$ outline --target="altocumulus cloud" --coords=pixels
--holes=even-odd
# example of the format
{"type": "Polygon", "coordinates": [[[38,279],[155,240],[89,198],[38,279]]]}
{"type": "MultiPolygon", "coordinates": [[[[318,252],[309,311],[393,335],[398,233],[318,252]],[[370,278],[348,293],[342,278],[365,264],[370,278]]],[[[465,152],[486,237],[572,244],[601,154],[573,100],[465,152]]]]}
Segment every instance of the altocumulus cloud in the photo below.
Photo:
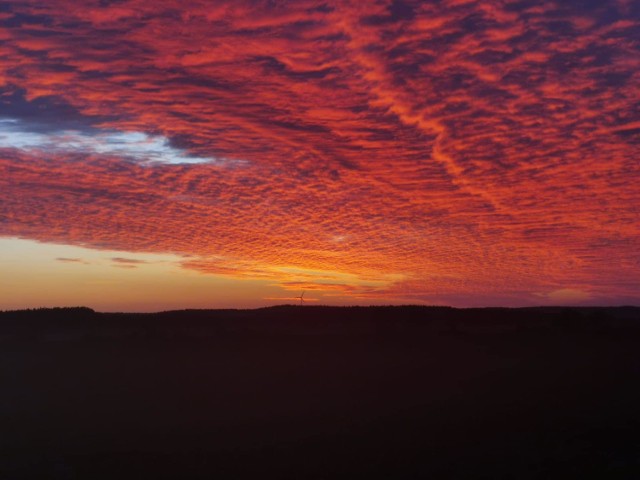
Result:
{"type": "Polygon", "coordinates": [[[303,276],[299,270],[343,273],[346,278],[326,279],[325,291],[387,299],[465,304],[519,304],[561,301],[531,292],[553,292],[565,286],[589,293],[588,302],[639,299],[640,179],[639,144],[640,106],[640,3],[618,0],[575,2],[535,2],[516,0],[415,1],[403,0],[269,2],[260,0],[178,1],[19,0],[3,2],[0,23],[0,173],[0,234],[132,252],[172,252],[185,256],[184,268],[220,275],[261,278],[291,289],[323,282],[303,276]],[[219,159],[243,159],[240,169],[219,159]]]}

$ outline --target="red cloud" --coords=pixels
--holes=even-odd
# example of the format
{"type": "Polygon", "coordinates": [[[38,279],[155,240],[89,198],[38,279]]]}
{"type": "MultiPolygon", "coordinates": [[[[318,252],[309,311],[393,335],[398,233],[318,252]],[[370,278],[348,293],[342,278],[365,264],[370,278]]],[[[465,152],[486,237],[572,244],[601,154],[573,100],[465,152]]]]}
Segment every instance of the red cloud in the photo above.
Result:
{"type": "Polygon", "coordinates": [[[35,152],[0,144],[0,234],[130,251],[171,252],[191,256],[184,267],[220,274],[297,281],[277,269],[288,266],[349,274],[353,283],[382,282],[370,291],[342,289],[344,293],[403,299],[464,298],[526,302],[533,294],[568,289],[597,292],[607,298],[639,298],[640,190],[639,140],[640,62],[637,55],[640,14],[630,3],[607,1],[580,10],[570,5],[529,6],[518,1],[452,2],[375,1],[364,3],[300,1],[273,7],[271,2],[149,2],[126,0],[113,7],[89,1],[11,2],[0,23],[0,85],[8,102],[1,113],[45,131],[68,119],[76,129],[84,119],[92,134],[113,130],[161,135],[195,156],[233,160],[227,164],[147,166],[93,152],[35,152]]]}

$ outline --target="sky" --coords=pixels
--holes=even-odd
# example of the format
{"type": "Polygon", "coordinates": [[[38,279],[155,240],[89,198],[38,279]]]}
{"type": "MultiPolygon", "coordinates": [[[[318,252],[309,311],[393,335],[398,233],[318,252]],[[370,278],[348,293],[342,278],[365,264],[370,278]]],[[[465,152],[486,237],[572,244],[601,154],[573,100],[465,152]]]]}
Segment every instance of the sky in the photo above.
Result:
{"type": "Polygon", "coordinates": [[[0,5],[0,309],[83,304],[103,311],[151,311],[180,308],[251,307],[293,302],[304,291],[309,304],[431,304],[461,306],[599,305],[640,304],[640,3],[630,0],[533,1],[529,0],[322,0],[277,1],[1,0],[0,5]]]}

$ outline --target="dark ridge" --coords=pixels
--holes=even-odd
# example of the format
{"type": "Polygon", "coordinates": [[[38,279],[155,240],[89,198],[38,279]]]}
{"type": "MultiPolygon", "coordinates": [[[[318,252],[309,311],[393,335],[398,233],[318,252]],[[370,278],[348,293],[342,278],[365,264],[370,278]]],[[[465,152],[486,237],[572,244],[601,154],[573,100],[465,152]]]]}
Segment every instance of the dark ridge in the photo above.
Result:
{"type": "Polygon", "coordinates": [[[567,307],[462,309],[418,306],[340,307],[286,305],[252,310],[188,310],[141,314],[96,312],[83,307],[0,312],[0,479],[159,479],[376,479],[631,479],[640,479],[640,341],[640,307],[587,308],[567,307]]]}
{"type": "Polygon", "coordinates": [[[229,335],[304,335],[395,336],[443,333],[474,334],[545,331],[584,332],[640,332],[640,307],[542,307],[520,308],[478,308],[460,309],[443,306],[361,306],[345,307],[281,305],[255,309],[181,310],[152,313],[100,313],[86,307],[60,308],[45,308],[0,312],[0,340],[19,339],[41,339],[56,334],[71,334],[77,338],[106,338],[113,339],[126,337],[171,338],[206,338],[229,335]]]}

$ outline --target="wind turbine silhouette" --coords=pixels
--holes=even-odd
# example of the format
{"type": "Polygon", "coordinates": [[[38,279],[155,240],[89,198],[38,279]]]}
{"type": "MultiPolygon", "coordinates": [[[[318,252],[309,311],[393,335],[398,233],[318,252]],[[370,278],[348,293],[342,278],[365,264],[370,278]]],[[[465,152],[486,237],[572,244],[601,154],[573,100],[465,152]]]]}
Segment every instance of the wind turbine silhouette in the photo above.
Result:
{"type": "Polygon", "coordinates": [[[300,299],[300,305],[301,305],[305,302],[304,297],[304,295],[305,291],[303,291],[301,295],[297,297],[293,297],[296,299],[300,299]]]}

